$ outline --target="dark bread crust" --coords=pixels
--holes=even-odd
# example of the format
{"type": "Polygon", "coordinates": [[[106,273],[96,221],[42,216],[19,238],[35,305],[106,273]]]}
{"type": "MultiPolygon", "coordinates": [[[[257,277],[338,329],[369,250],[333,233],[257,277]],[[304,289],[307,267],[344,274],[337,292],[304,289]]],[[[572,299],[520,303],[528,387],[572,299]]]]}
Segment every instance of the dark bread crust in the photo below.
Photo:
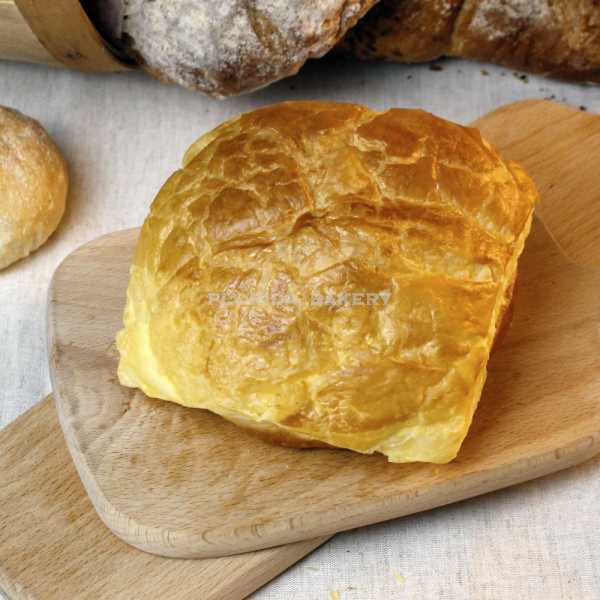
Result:
{"type": "Polygon", "coordinates": [[[383,0],[337,43],[337,51],[366,59],[383,59],[398,62],[415,62],[430,61],[445,55],[450,55],[494,63],[540,75],[575,82],[600,82],[600,0],[532,0],[528,2],[516,0],[383,0]]]}
{"type": "Polygon", "coordinates": [[[450,46],[454,24],[465,0],[382,0],[359,21],[355,27],[349,30],[336,47],[336,52],[355,56],[361,59],[383,59],[396,62],[424,62],[434,60],[447,53],[450,46]]]}

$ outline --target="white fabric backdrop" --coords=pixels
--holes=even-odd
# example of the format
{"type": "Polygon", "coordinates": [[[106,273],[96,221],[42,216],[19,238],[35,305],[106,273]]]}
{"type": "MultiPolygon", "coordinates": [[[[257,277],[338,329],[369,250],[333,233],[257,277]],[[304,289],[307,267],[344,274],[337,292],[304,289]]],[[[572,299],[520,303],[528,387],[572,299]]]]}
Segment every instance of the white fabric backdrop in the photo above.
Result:
{"type": "MultiPolygon", "coordinates": [[[[68,159],[70,179],[68,207],[60,227],[45,246],[31,256],[0,272],[0,428],[5,426],[51,391],[45,353],[45,295],[53,270],[66,255],[80,245],[104,233],[140,225],[159,187],[178,166],[185,150],[198,137],[233,115],[268,104],[295,99],[321,99],[358,102],[378,111],[394,106],[424,109],[464,125],[501,105],[521,99],[552,97],[568,105],[600,114],[600,88],[565,84],[530,76],[527,83],[507,69],[452,59],[439,62],[444,71],[430,71],[427,65],[407,66],[325,60],[308,64],[298,75],[250,95],[218,102],[179,88],[160,83],[143,73],[89,75],[19,63],[0,62],[0,105],[11,106],[41,121],[68,159]]],[[[329,600],[328,591],[338,589],[341,600],[443,599],[452,600],[600,600],[600,461],[594,458],[583,465],[535,481],[439,509],[339,535],[251,596],[253,600],[329,600]],[[395,580],[394,572],[403,574],[404,583],[395,580]]]]}

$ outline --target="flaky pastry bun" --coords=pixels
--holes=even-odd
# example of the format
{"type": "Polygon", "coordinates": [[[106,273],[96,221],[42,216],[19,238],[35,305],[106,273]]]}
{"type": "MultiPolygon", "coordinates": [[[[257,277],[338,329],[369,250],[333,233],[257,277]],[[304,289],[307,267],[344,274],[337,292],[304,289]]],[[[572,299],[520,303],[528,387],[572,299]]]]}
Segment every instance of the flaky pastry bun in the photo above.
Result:
{"type": "Polygon", "coordinates": [[[266,107],[234,118],[196,141],[185,154],[183,168],[171,176],[158,195],[143,226],[131,270],[123,329],[117,336],[120,383],[139,388],[150,396],[212,411],[265,440],[293,446],[333,446],[365,453],[382,452],[393,462],[422,461],[445,463],[455,456],[467,432],[483,386],[489,354],[502,315],[507,311],[519,257],[529,230],[538,192],[521,167],[500,157],[475,129],[456,125],[419,110],[394,109],[377,113],[359,105],[327,102],[292,102],[266,107]]]}

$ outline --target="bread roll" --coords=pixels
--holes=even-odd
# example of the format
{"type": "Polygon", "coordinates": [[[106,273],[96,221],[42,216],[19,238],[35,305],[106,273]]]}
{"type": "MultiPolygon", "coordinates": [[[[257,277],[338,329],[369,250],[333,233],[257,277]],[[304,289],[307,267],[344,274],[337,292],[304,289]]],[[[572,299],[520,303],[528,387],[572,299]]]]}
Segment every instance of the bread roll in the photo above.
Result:
{"type": "Polygon", "coordinates": [[[596,0],[382,0],[339,42],[337,50],[367,59],[380,58],[397,62],[415,62],[430,61],[445,55],[449,55],[501,64],[508,67],[554,78],[577,82],[600,82],[600,3],[596,0]]]}
{"type": "Polygon", "coordinates": [[[0,269],[27,255],[43,244],[56,228],[64,212],[68,183],[66,161],[43,127],[36,121],[10,108],[0,107],[0,269]]]}
{"type": "Polygon", "coordinates": [[[500,319],[509,303],[518,263],[538,196],[532,181],[517,164],[502,159],[475,129],[456,125],[419,110],[394,109],[377,113],[358,105],[323,102],[292,102],[263,108],[234,118],[194,142],[184,157],[183,168],[172,175],[157,196],[142,229],[131,270],[123,330],[117,334],[120,383],[143,390],[149,396],[210,410],[267,441],[296,446],[334,446],[364,453],[383,452],[392,462],[421,461],[444,463],[454,458],[471,422],[486,375],[486,365],[500,319]]]}
{"type": "Polygon", "coordinates": [[[123,37],[126,46],[155,77],[169,83],[176,83],[193,90],[203,92],[215,98],[221,98],[254,90],[297,72],[308,58],[319,57],[326,53],[341,37],[377,0],[321,0],[317,1],[295,0],[232,0],[224,2],[220,0],[125,0],[125,18],[123,24],[123,37]]]}

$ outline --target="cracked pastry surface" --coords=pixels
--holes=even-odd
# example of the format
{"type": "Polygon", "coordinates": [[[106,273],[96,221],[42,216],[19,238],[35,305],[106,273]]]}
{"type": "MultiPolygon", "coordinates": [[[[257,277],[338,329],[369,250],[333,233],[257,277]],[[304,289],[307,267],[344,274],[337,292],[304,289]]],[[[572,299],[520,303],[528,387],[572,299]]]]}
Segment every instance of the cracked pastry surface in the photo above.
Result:
{"type": "Polygon", "coordinates": [[[382,452],[393,462],[422,461],[445,463],[455,456],[467,432],[485,380],[486,365],[498,323],[510,299],[517,266],[538,197],[533,183],[518,164],[502,160],[475,129],[459,126],[419,110],[397,109],[377,113],[358,105],[313,101],[278,104],[233,118],[194,143],[184,157],[184,167],[172,175],[155,199],[142,229],[132,267],[122,331],[117,334],[120,383],[139,388],[150,396],[212,411],[265,440],[295,446],[335,446],[365,453],[382,452]],[[258,305],[209,303],[209,293],[221,293],[229,303],[240,293],[293,295],[298,303],[258,305]],[[312,304],[311,294],[336,297],[348,293],[390,294],[386,304],[312,304]]]}

